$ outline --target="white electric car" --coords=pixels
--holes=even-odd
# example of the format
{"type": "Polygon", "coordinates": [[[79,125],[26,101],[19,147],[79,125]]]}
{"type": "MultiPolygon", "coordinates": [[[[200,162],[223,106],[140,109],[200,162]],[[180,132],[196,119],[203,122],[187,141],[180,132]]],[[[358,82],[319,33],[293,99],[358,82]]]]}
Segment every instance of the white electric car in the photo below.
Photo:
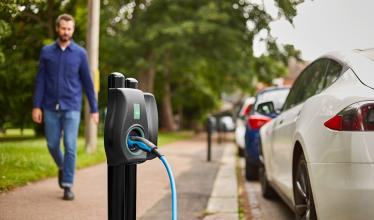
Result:
{"type": "MultiPolygon", "coordinates": [[[[262,127],[260,131],[261,138],[260,151],[260,179],[263,196],[270,199],[276,191],[295,212],[296,219],[349,220],[374,219],[374,49],[344,52],[333,52],[321,57],[312,63],[299,75],[291,89],[282,110],[276,118],[262,127]]],[[[261,103],[272,110],[272,102],[261,103]]]]}

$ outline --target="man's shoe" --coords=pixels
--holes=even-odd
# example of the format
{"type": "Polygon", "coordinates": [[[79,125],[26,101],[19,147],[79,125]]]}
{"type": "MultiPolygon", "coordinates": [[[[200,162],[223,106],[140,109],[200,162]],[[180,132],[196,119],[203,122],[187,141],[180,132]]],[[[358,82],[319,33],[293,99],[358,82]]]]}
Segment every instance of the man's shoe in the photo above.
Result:
{"type": "Polygon", "coordinates": [[[72,189],[68,187],[64,187],[64,194],[63,199],[66,200],[74,200],[74,193],[70,190],[72,189]]]}
{"type": "Polygon", "coordinates": [[[62,189],[63,188],[62,183],[63,171],[64,170],[60,169],[58,171],[58,183],[60,188],[62,189]]]}

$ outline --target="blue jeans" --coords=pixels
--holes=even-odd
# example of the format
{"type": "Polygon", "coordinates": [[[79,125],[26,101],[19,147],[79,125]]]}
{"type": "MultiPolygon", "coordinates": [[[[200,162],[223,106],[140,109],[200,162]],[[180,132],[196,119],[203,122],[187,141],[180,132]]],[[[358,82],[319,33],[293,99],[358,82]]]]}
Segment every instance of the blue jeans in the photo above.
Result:
{"type": "Polygon", "coordinates": [[[54,111],[44,110],[44,115],[45,133],[47,141],[48,148],[50,153],[59,169],[63,169],[62,186],[67,187],[72,187],[74,179],[74,175],[76,159],[77,138],[80,120],[80,111],[54,111]],[[63,133],[63,137],[64,147],[65,150],[63,155],[60,149],[60,140],[63,133]]]}

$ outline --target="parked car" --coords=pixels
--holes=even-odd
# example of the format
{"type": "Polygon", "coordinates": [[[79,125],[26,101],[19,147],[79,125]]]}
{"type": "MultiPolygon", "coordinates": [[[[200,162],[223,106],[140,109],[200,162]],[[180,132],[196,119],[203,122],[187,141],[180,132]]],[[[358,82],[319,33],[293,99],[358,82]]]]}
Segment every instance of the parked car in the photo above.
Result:
{"type": "Polygon", "coordinates": [[[266,123],[276,116],[275,111],[279,111],[283,105],[289,91],[289,87],[274,87],[272,88],[268,88],[257,93],[253,107],[247,117],[247,122],[245,128],[245,150],[244,154],[245,158],[245,175],[247,180],[256,180],[258,177],[258,170],[260,162],[259,157],[259,129],[266,123]],[[269,109],[267,105],[263,105],[259,103],[269,102],[270,100],[273,104],[274,102],[273,109],[269,109]]]}
{"type": "Polygon", "coordinates": [[[235,123],[232,116],[225,115],[227,116],[223,116],[219,118],[219,121],[220,131],[225,132],[232,132],[234,131],[236,126],[235,127],[235,123]]]}
{"type": "MultiPolygon", "coordinates": [[[[261,128],[260,160],[261,158],[260,178],[262,193],[265,198],[271,198],[277,192],[295,212],[297,219],[356,219],[372,219],[374,215],[373,203],[374,195],[374,49],[330,53],[318,59],[309,65],[299,76],[292,87],[281,112],[276,118],[261,128]]],[[[275,103],[268,102],[263,104],[271,108],[275,103]]]]}
{"type": "Polygon", "coordinates": [[[255,102],[255,98],[253,97],[248,97],[243,100],[243,104],[240,107],[236,117],[236,121],[235,138],[235,142],[238,147],[239,156],[244,156],[245,138],[245,128],[247,123],[246,116],[248,116],[252,108],[253,103],[255,102]]]}

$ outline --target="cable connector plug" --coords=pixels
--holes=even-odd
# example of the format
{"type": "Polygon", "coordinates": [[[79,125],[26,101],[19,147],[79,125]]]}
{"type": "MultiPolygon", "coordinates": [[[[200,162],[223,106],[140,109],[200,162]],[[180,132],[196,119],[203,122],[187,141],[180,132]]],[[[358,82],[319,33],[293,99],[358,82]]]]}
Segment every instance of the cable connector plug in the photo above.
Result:
{"type": "Polygon", "coordinates": [[[154,153],[156,156],[160,158],[162,156],[157,150],[157,146],[155,145],[151,142],[145,138],[137,136],[133,136],[129,138],[128,139],[128,144],[129,146],[133,146],[135,145],[142,150],[150,153],[154,153]]]}

